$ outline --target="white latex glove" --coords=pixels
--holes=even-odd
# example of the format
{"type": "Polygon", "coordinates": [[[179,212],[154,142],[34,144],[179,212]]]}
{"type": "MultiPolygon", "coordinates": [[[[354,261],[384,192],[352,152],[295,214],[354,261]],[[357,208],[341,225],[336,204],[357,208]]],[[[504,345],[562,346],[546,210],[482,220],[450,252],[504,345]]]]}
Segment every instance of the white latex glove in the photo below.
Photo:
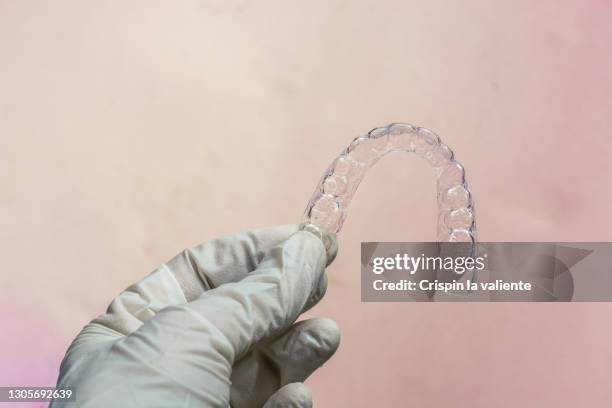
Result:
{"type": "Polygon", "coordinates": [[[340,337],[337,325],[329,319],[313,319],[293,324],[302,312],[313,305],[324,295],[326,288],[325,266],[333,260],[337,249],[335,236],[325,234],[322,240],[311,232],[297,231],[297,225],[264,229],[215,240],[185,251],[155,270],[141,281],[129,287],[112,302],[106,313],[89,323],[73,341],[61,365],[58,386],[74,389],[77,402],[54,402],[50,406],[107,407],[237,407],[311,407],[312,403],[309,391],[302,383],[312,372],[330,358],[338,347],[340,337]]]}

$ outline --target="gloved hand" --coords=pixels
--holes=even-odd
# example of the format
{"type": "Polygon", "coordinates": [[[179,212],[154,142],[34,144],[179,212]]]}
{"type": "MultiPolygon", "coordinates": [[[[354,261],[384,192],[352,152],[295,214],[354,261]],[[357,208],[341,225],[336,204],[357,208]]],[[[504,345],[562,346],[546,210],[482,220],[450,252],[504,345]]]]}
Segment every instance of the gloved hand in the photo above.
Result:
{"type": "Polygon", "coordinates": [[[312,372],[330,358],[338,347],[340,335],[337,325],[329,319],[313,319],[293,324],[300,314],[321,299],[326,289],[325,266],[333,260],[337,249],[335,236],[325,233],[321,238],[310,232],[297,230],[297,225],[264,229],[215,240],[185,251],[159,267],[141,281],[129,287],[112,302],[106,313],[86,325],[70,346],[60,368],[58,386],[74,389],[77,402],[54,402],[50,406],[107,407],[228,407],[311,407],[312,403],[309,391],[302,383],[312,372]]]}

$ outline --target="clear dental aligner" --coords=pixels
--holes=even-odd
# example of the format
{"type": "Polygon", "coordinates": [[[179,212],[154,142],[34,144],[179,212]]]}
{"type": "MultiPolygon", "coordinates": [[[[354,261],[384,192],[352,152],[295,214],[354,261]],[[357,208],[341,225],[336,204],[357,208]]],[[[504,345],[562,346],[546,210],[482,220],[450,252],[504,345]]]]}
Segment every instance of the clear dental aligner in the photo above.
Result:
{"type": "Polygon", "coordinates": [[[325,173],[306,208],[303,219],[302,228],[317,232],[322,228],[338,233],[341,229],[351,200],[367,170],[388,153],[397,151],[414,152],[432,165],[437,181],[438,222],[437,227],[437,241],[442,242],[476,242],[476,227],[473,201],[465,179],[464,167],[454,159],[454,155],[448,146],[441,142],[439,137],[431,130],[402,123],[394,123],[387,126],[373,129],[365,135],[355,138],[347,148],[334,160],[325,173]]]}

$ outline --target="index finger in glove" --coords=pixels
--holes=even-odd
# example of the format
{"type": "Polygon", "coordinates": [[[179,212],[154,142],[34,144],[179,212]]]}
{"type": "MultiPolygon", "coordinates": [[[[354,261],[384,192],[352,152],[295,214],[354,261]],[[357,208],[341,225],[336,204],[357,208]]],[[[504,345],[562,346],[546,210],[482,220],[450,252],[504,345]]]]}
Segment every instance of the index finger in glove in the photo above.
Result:
{"type": "Polygon", "coordinates": [[[164,308],[173,305],[183,304],[197,298],[205,291],[229,282],[239,281],[256,268],[258,264],[268,251],[297,231],[297,224],[266,228],[237,234],[213,240],[185,250],[167,262],[161,265],[140,281],[131,285],[112,301],[106,313],[96,319],[92,322],[97,332],[108,330],[117,335],[126,335],[136,330],[147,320],[164,308]]]}
{"type": "MultiPolygon", "coordinates": [[[[132,333],[140,327],[144,321],[148,320],[165,307],[183,304],[197,298],[205,291],[227,283],[240,281],[257,267],[268,251],[286,239],[298,230],[297,224],[265,228],[241,233],[206,242],[195,247],[185,250],[167,262],[161,265],[143,279],[124,290],[110,305],[106,313],[95,319],[84,329],[81,337],[96,339],[115,338],[132,333]]],[[[327,264],[332,261],[337,251],[335,240],[327,238],[327,264]]],[[[322,292],[326,283],[324,279],[320,283],[322,292]]]]}
{"type": "Polygon", "coordinates": [[[185,250],[163,265],[169,270],[179,283],[187,301],[191,301],[197,298],[205,291],[219,286],[226,283],[240,281],[250,272],[254,271],[267,252],[299,230],[297,225],[282,226],[265,228],[241,233],[213,240],[185,250]]]}

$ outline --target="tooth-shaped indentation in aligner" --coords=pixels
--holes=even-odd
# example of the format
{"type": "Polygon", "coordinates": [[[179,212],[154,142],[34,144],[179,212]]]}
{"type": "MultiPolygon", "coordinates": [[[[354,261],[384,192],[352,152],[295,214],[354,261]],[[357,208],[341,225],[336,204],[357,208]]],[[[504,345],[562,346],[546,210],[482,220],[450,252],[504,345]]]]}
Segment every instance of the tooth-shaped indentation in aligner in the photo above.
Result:
{"type": "Polygon", "coordinates": [[[455,160],[452,150],[431,130],[402,123],[394,123],[387,126],[373,129],[365,135],[355,138],[345,150],[332,162],[307,205],[304,215],[302,228],[313,230],[321,228],[338,233],[341,229],[351,200],[367,170],[386,154],[395,151],[413,152],[427,161],[433,167],[437,180],[438,218],[437,240],[441,242],[476,242],[476,232],[474,208],[472,197],[465,179],[465,172],[463,166],[455,160]]]}

